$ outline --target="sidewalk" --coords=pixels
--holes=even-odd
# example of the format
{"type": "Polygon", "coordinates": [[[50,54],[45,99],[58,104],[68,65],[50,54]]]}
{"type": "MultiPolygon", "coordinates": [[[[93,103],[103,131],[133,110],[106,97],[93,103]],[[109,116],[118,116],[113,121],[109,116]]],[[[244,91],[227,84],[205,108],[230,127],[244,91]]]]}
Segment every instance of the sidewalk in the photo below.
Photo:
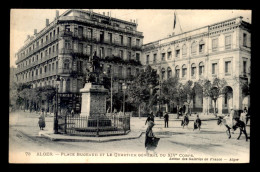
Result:
{"type": "MultiPolygon", "coordinates": [[[[136,117],[131,117],[131,130],[128,134],[124,135],[111,136],[101,137],[96,137],[78,136],[74,136],[59,134],[54,134],[53,129],[49,127],[50,128],[45,128],[45,130],[39,132],[39,136],[42,137],[49,139],[53,141],[64,141],[85,142],[105,142],[123,140],[132,139],[136,139],[141,137],[143,133],[145,133],[147,126],[146,124],[145,126],[146,117],[140,117],[142,118],[136,117]]],[[[155,132],[160,132],[165,130],[165,132],[174,131],[176,131],[176,128],[164,128],[162,127],[164,119],[163,118],[155,117],[155,122],[156,124],[154,128],[155,132]]],[[[217,118],[213,115],[200,115],[201,120],[203,121],[216,120],[217,118]]],[[[179,119],[176,119],[177,115],[175,114],[169,114],[169,122],[172,121],[174,122],[183,120],[181,116],[179,119]]],[[[191,115],[193,116],[189,116],[191,122],[196,118],[196,115],[191,115]]],[[[48,119],[52,119],[54,118],[50,118],[48,119]]]]}

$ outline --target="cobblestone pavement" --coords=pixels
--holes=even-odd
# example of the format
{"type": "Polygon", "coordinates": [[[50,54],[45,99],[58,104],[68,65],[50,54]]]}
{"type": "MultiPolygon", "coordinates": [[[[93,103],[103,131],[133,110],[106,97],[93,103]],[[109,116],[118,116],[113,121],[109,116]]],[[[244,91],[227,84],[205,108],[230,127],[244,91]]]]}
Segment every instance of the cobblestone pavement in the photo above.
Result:
{"type": "MultiPolygon", "coordinates": [[[[105,157],[95,157],[104,162],[130,162],[151,162],[177,162],[177,163],[190,161],[178,161],[184,157],[193,159],[195,163],[200,161],[200,157],[206,157],[213,158],[211,162],[231,162],[235,161],[240,162],[248,162],[249,158],[250,138],[247,143],[243,134],[239,140],[236,140],[240,131],[235,131],[230,140],[225,133],[226,130],[224,126],[218,126],[216,120],[208,120],[202,121],[201,131],[197,130],[193,131],[193,121],[191,121],[188,127],[182,128],[179,120],[177,120],[172,116],[170,115],[169,128],[164,128],[164,120],[157,117],[155,119],[155,126],[153,130],[156,136],[157,137],[161,138],[156,150],[156,154],[151,154],[151,156],[147,156],[144,146],[144,133],[140,138],[128,140],[114,141],[101,143],[83,142],[67,142],[59,141],[55,142],[39,136],[38,118],[39,114],[23,112],[10,113],[9,128],[9,152],[11,157],[23,157],[25,158],[15,161],[30,162],[33,160],[26,154],[35,155],[34,161],[44,162],[56,162],[67,163],[78,162],[82,163],[89,162],[96,162],[97,159],[88,157],[98,153],[105,153],[106,155],[114,155],[109,158],[103,159],[105,157]],[[43,152],[49,152],[58,156],[52,156],[52,161],[50,161],[50,156],[39,156],[43,152]],[[78,152],[79,156],[63,156],[63,153],[70,153],[74,155],[78,152]],[[116,158],[123,153],[127,157],[116,159],[116,158]],[[79,159],[81,155],[86,158],[79,159]],[[131,156],[128,154],[134,154],[131,156]]],[[[144,125],[146,118],[140,118],[136,117],[131,119],[131,130],[136,131],[145,132],[147,126],[144,125]]],[[[53,128],[53,117],[46,117],[46,130],[51,132],[53,128]]],[[[247,131],[250,137],[250,127],[247,125],[247,131]]]]}

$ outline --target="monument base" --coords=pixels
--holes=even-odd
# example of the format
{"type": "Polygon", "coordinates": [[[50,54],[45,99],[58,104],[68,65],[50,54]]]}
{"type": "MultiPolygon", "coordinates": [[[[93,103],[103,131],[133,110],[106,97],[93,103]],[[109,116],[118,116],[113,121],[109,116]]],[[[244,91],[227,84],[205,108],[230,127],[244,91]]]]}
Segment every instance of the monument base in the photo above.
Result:
{"type": "Polygon", "coordinates": [[[106,112],[106,97],[108,93],[108,90],[104,88],[104,86],[91,83],[86,83],[83,89],[79,90],[82,94],[81,112],[80,116],[91,117],[95,117],[95,116],[103,114],[103,116],[106,112]]]}

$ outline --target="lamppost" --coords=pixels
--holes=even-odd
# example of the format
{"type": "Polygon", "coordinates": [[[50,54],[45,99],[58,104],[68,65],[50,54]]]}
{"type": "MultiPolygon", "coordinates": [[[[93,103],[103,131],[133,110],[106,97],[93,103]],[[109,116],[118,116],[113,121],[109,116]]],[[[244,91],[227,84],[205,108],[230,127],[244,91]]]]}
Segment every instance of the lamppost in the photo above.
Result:
{"type": "Polygon", "coordinates": [[[127,88],[127,86],[124,82],[122,85],[123,93],[124,93],[123,100],[123,113],[125,116],[125,92],[127,88]]]}
{"type": "MultiPolygon", "coordinates": [[[[110,88],[111,96],[110,94],[111,98],[111,107],[109,108],[111,108],[110,112],[112,113],[113,103],[112,105],[113,101],[113,96],[112,98],[113,94],[113,76],[112,67],[110,68],[111,72],[110,70],[111,85],[111,90],[110,88]]],[[[102,72],[106,75],[107,74],[106,71],[102,72]]]]}
{"type": "Polygon", "coordinates": [[[60,76],[58,75],[57,74],[56,85],[56,109],[55,113],[54,126],[54,134],[58,134],[58,88],[60,80],[60,76]]]}

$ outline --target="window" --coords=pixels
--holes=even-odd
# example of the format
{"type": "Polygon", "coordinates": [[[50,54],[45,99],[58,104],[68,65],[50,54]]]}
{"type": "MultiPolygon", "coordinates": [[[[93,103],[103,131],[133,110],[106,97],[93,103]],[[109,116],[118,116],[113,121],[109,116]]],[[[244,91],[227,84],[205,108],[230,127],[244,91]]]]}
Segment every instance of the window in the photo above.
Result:
{"type": "Polygon", "coordinates": [[[140,39],[136,39],[136,46],[138,46],[139,48],[140,44],[140,39]]]}
{"type": "Polygon", "coordinates": [[[180,49],[178,49],[174,52],[176,53],[176,57],[179,58],[180,56],[180,49]]]}
{"type": "Polygon", "coordinates": [[[171,59],[172,55],[171,51],[167,53],[167,54],[168,57],[166,58],[171,59]]]}
{"type": "Polygon", "coordinates": [[[138,53],[136,53],[136,61],[140,61],[140,54],[138,53]]]}
{"type": "Polygon", "coordinates": [[[130,48],[131,46],[131,37],[128,37],[127,42],[127,44],[130,48]]]}
{"type": "Polygon", "coordinates": [[[196,54],[196,43],[194,41],[191,46],[191,52],[192,54],[196,54]]]}
{"type": "Polygon", "coordinates": [[[162,53],[162,61],[165,61],[165,53],[162,53]]]}
{"type": "Polygon", "coordinates": [[[84,27],[80,26],[78,28],[78,36],[81,37],[83,36],[83,28],[84,27]]]}
{"type": "Polygon", "coordinates": [[[216,38],[214,39],[212,39],[212,51],[217,51],[218,49],[218,39],[216,38]]]}
{"type": "Polygon", "coordinates": [[[166,79],[165,78],[165,70],[166,69],[162,68],[161,73],[162,80],[166,79]]]}
{"type": "Polygon", "coordinates": [[[40,74],[42,74],[42,68],[40,68],[40,74]]]}
{"type": "Polygon", "coordinates": [[[58,52],[59,45],[58,47],[59,44],[57,44],[56,47],[56,51],[58,52]]]}
{"type": "Polygon", "coordinates": [[[49,64],[49,72],[51,72],[51,64],[49,64]]]}
{"type": "Polygon", "coordinates": [[[120,41],[120,45],[123,45],[123,36],[121,35],[119,35],[120,41]]]}
{"type": "Polygon", "coordinates": [[[107,74],[110,75],[111,73],[112,66],[110,65],[108,65],[107,70],[107,74]]]}
{"type": "Polygon", "coordinates": [[[245,32],[243,35],[243,46],[245,46],[246,48],[247,44],[247,34],[245,32]]]}
{"type": "Polygon", "coordinates": [[[69,69],[69,60],[67,58],[64,62],[64,69],[69,69]]]}
{"type": "Polygon", "coordinates": [[[146,64],[149,64],[149,55],[147,55],[146,58],[146,64]]]}
{"type": "Polygon", "coordinates": [[[77,61],[77,71],[80,73],[84,72],[83,71],[83,61],[77,61]]]}
{"type": "Polygon", "coordinates": [[[182,55],[185,57],[187,54],[187,46],[184,44],[182,48],[182,55]]]}
{"type": "Polygon", "coordinates": [[[92,39],[92,29],[88,29],[87,31],[87,35],[88,39],[92,39]]]}
{"type": "Polygon", "coordinates": [[[131,58],[131,52],[129,50],[128,55],[128,60],[132,59],[131,58]]]}
{"type": "Polygon", "coordinates": [[[78,44],[78,49],[79,53],[83,53],[83,44],[81,43],[78,44]]]}
{"type": "Polygon", "coordinates": [[[202,40],[199,45],[199,53],[204,53],[205,49],[205,44],[202,40]]]}
{"type": "Polygon", "coordinates": [[[231,49],[231,35],[227,36],[225,36],[225,49],[231,49]]]}
{"type": "Polygon", "coordinates": [[[156,63],[157,59],[157,54],[154,54],[153,57],[153,63],[156,63]]]}
{"type": "Polygon", "coordinates": [[[187,70],[186,65],[183,65],[182,68],[182,77],[185,78],[186,78],[187,74],[187,70]]]}
{"type": "Polygon", "coordinates": [[[122,77],[122,66],[119,66],[118,69],[118,76],[121,77],[122,77]]]}
{"type": "Polygon", "coordinates": [[[65,49],[71,49],[71,44],[69,40],[65,40],[65,49]]]}
{"type": "Polygon", "coordinates": [[[52,71],[54,71],[54,63],[52,63],[52,71]]]}
{"type": "Polygon", "coordinates": [[[128,77],[131,76],[131,68],[127,68],[127,75],[128,77]]]}
{"type": "Polygon", "coordinates": [[[178,79],[179,77],[180,70],[179,66],[176,66],[175,69],[175,74],[178,79]]]}
{"type": "Polygon", "coordinates": [[[104,41],[104,32],[102,31],[100,31],[100,42],[103,43],[104,41]]]}
{"type": "Polygon", "coordinates": [[[38,74],[38,69],[36,69],[36,77],[38,74]]]}
{"type": "Polygon", "coordinates": [[[51,46],[49,49],[49,54],[51,54],[51,46]]]}
{"type": "Polygon", "coordinates": [[[47,66],[44,67],[44,71],[46,74],[47,70],[47,66]]]}
{"type": "Polygon", "coordinates": [[[90,55],[92,54],[92,46],[91,45],[87,45],[87,54],[90,55]]]}
{"type": "Polygon", "coordinates": [[[123,50],[120,50],[120,56],[123,60],[123,50]]]}
{"type": "Polygon", "coordinates": [[[247,73],[247,61],[243,61],[243,74],[246,75],[247,73]]]}
{"type": "Polygon", "coordinates": [[[58,61],[56,61],[56,70],[58,70],[58,61]]]}
{"type": "Polygon", "coordinates": [[[226,61],[225,64],[225,74],[231,74],[231,61],[226,61]]]}
{"type": "Polygon", "coordinates": [[[167,78],[169,79],[172,75],[172,71],[170,67],[168,67],[167,70],[167,78]]]}
{"type": "Polygon", "coordinates": [[[69,32],[70,30],[70,25],[65,25],[65,31],[69,32]]]}
{"type": "Polygon", "coordinates": [[[104,47],[100,47],[100,53],[99,53],[101,58],[104,58],[105,54],[104,53],[104,47]]]}
{"type": "Polygon", "coordinates": [[[199,65],[199,75],[203,75],[204,70],[204,66],[203,62],[200,62],[199,65]]]}
{"type": "Polygon", "coordinates": [[[48,40],[48,35],[46,35],[46,43],[48,40]]]}
{"type": "Polygon", "coordinates": [[[191,66],[191,75],[194,79],[196,76],[196,65],[193,63],[191,66]]]}
{"type": "Polygon", "coordinates": [[[112,33],[108,33],[109,38],[109,42],[111,45],[112,41],[112,33]]]}
{"type": "Polygon", "coordinates": [[[140,75],[139,74],[139,68],[136,68],[136,76],[140,75]]]}
{"type": "Polygon", "coordinates": [[[112,56],[112,49],[110,48],[108,48],[108,56],[112,56]]]}
{"type": "Polygon", "coordinates": [[[215,75],[217,74],[217,63],[213,63],[212,66],[212,74],[215,75]]]}

